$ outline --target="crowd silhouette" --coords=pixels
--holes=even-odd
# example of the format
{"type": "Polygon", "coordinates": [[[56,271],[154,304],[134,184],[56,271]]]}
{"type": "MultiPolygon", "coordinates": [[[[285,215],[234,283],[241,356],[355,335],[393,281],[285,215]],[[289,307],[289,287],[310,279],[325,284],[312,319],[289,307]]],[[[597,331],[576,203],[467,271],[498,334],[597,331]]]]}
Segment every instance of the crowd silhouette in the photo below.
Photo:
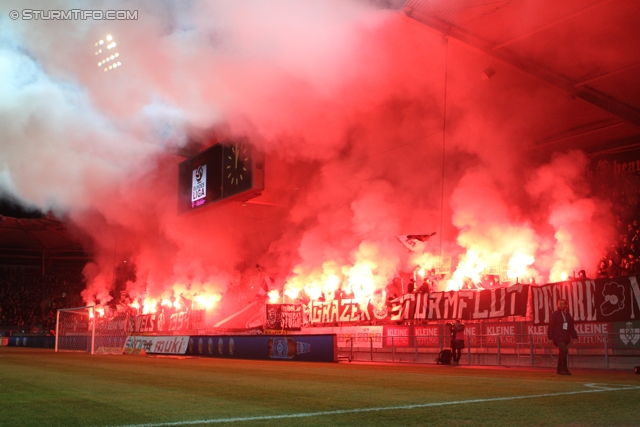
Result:
{"type": "Polygon", "coordinates": [[[43,276],[41,268],[19,266],[15,267],[0,267],[0,329],[29,333],[49,333],[55,330],[56,312],[58,308],[76,307],[84,305],[80,293],[85,287],[82,271],[83,266],[64,266],[51,268],[43,276]]]}

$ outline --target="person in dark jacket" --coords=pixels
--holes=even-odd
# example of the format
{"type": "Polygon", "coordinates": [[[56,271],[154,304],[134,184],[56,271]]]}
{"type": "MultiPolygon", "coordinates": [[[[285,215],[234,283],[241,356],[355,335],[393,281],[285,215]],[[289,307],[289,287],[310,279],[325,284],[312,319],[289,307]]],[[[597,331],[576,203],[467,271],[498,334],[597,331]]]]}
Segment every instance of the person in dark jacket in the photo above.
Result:
{"type": "Polygon", "coordinates": [[[561,375],[572,375],[568,370],[568,346],[572,339],[578,339],[574,324],[574,320],[567,309],[567,301],[564,299],[559,299],[557,304],[558,309],[552,313],[551,319],[548,328],[548,338],[559,348],[559,355],[557,367],[557,373],[561,375]]]}
{"type": "Polygon", "coordinates": [[[603,260],[599,263],[596,279],[597,278],[608,278],[608,271],[607,262],[603,260]]]}
{"type": "Polygon", "coordinates": [[[614,278],[619,277],[623,274],[622,273],[620,268],[612,258],[608,259],[608,278],[614,278]]]}
{"type": "Polygon", "coordinates": [[[461,350],[465,347],[464,338],[464,332],[465,326],[457,319],[454,324],[450,324],[451,342],[451,349],[453,357],[452,365],[458,365],[461,355],[461,350]]]}

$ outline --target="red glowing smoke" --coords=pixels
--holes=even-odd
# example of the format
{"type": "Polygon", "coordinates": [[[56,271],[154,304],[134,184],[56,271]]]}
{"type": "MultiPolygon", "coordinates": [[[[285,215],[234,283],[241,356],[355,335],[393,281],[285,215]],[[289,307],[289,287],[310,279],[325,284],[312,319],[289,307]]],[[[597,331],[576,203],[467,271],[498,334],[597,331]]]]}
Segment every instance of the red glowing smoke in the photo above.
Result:
{"type": "Polygon", "coordinates": [[[396,11],[377,9],[364,3],[333,0],[317,2],[195,3],[182,10],[170,5],[140,8],[137,22],[11,22],[7,31],[9,42],[0,47],[0,129],[2,158],[11,159],[0,166],[0,188],[28,204],[56,211],[85,232],[95,262],[86,267],[88,286],[83,295],[87,302],[108,302],[117,288],[154,304],[183,295],[204,298],[211,305],[223,295],[243,301],[255,294],[260,280],[255,263],[266,265],[279,289],[292,296],[305,288],[309,295],[329,294],[339,286],[360,297],[383,290],[399,272],[412,270],[416,263],[431,268],[441,254],[452,258],[451,281],[442,285],[456,290],[465,276],[474,278],[493,265],[509,265],[511,279],[557,280],[563,272],[592,268],[609,238],[607,204],[593,198],[585,179],[586,157],[579,151],[539,160],[527,155],[527,131],[545,112],[541,86],[508,69],[485,82],[469,70],[469,49],[434,32],[396,11]],[[213,135],[246,136],[266,154],[264,195],[243,207],[238,203],[222,204],[181,216],[176,213],[178,154],[192,137],[211,145],[213,135]],[[93,39],[109,32],[116,34],[124,65],[110,73],[99,73],[90,57],[93,39]],[[428,253],[419,256],[409,253],[394,237],[401,234],[421,234],[439,231],[427,244],[428,253]],[[445,124],[445,79],[447,83],[445,124]]]}

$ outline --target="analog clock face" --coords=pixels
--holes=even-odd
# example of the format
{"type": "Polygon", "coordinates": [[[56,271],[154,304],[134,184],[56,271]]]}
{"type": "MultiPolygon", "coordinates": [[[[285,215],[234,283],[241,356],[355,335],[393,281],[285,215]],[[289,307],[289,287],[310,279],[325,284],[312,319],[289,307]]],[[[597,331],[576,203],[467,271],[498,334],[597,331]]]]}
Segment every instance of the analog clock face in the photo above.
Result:
{"type": "Polygon", "coordinates": [[[251,155],[251,147],[241,142],[224,147],[223,168],[223,192],[225,197],[242,192],[251,188],[252,184],[251,155]]]}
{"type": "Polygon", "coordinates": [[[249,155],[246,146],[242,142],[231,146],[226,155],[226,167],[224,173],[226,176],[226,181],[233,186],[238,186],[245,180],[248,178],[248,169],[249,155]]]}

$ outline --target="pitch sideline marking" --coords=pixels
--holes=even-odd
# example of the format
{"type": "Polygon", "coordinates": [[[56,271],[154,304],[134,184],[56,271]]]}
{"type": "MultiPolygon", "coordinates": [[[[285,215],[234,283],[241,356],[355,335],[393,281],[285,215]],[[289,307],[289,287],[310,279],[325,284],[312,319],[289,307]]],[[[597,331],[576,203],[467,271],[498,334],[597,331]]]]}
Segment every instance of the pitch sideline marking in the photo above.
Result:
{"type": "Polygon", "coordinates": [[[616,384],[594,383],[585,383],[584,386],[599,389],[611,389],[614,387],[619,387],[615,390],[633,389],[639,387],[628,384],[616,384]]]}
{"type": "Polygon", "coordinates": [[[616,391],[638,389],[640,390],[640,386],[629,386],[620,388],[601,388],[577,391],[540,394],[491,398],[429,403],[386,407],[363,408],[305,413],[274,415],[266,416],[244,417],[198,420],[157,423],[133,424],[117,426],[115,427],[163,427],[195,425],[245,421],[251,421],[281,419],[292,418],[302,418],[329,415],[334,415],[395,410],[404,410],[462,404],[492,402],[529,399],[545,397],[551,397],[584,394],[589,393],[598,393],[610,391],[616,391]]]}
{"type": "MultiPolygon", "coordinates": [[[[469,375],[451,375],[441,374],[443,375],[437,374],[419,374],[416,376],[433,377],[446,377],[447,379],[452,378],[467,379],[471,378],[475,379],[498,380],[504,380],[508,378],[503,377],[489,377],[469,375]]],[[[558,381],[550,380],[525,379],[519,379],[519,381],[533,382],[554,383],[558,384],[558,381]]]]}

